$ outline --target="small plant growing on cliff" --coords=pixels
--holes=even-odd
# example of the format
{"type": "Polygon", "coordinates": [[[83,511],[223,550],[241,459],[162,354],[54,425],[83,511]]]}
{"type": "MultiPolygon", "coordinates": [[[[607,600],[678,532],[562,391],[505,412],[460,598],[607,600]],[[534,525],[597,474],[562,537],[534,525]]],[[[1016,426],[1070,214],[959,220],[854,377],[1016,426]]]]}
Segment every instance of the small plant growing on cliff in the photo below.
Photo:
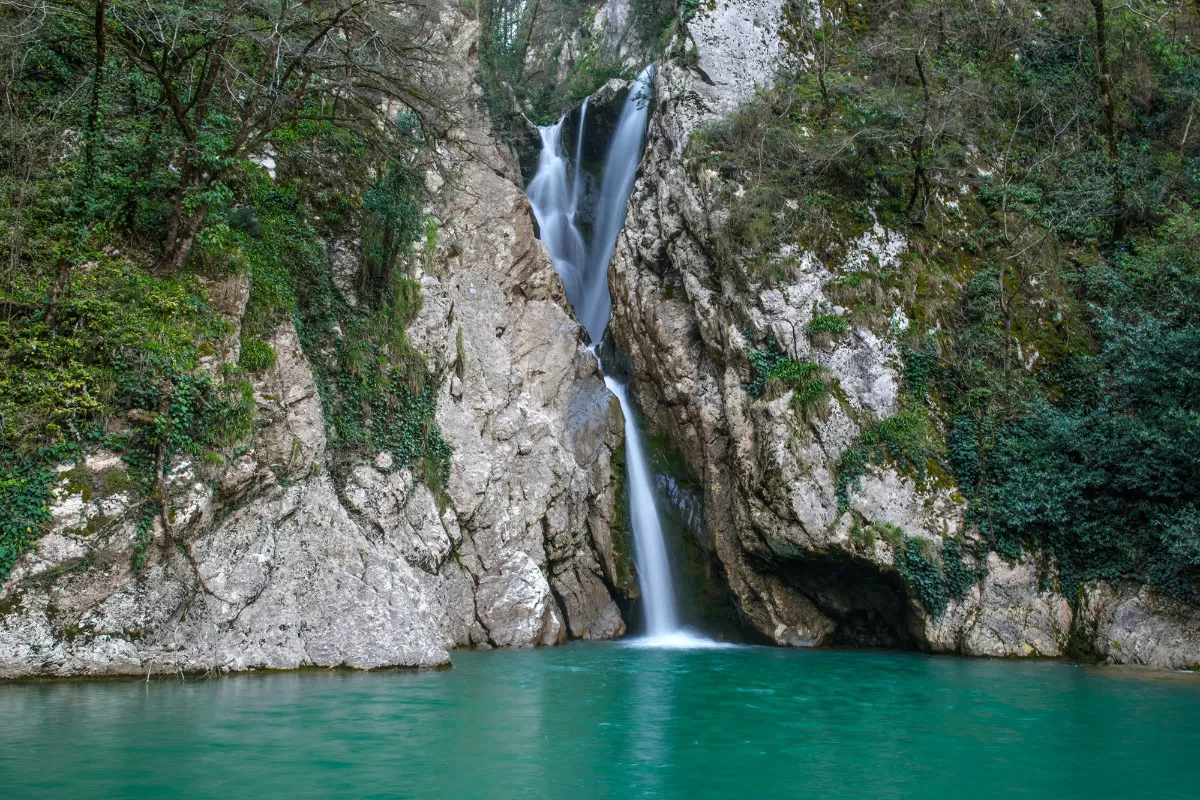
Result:
{"type": "Polygon", "coordinates": [[[849,330],[849,324],[845,318],[837,314],[820,314],[813,317],[807,327],[810,340],[815,347],[827,347],[849,330]]]}
{"type": "Polygon", "coordinates": [[[798,364],[795,378],[789,383],[793,391],[791,406],[807,423],[816,418],[824,418],[828,409],[828,403],[832,389],[831,378],[823,367],[813,362],[803,362],[798,364]]]}
{"type": "Polygon", "coordinates": [[[274,367],[276,362],[276,353],[273,347],[267,342],[256,337],[243,337],[239,361],[239,365],[248,372],[257,373],[263,373],[274,367]]]}
{"type": "Polygon", "coordinates": [[[872,273],[866,270],[858,270],[837,276],[826,283],[822,289],[825,296],[838,305],[849,307],[860,305],[884,306],[887,302],[886,292],[879,279],[872,273]]]}
{"type": "Polygon", "coordinates": [[[793,410],[807,422],[825,415],[832,390],[832,380],[825,368],[813,361],[797,362],[788,358],[771,344],[767,347],[753,350],[747,353],[752,369],[752,380],[743,387],[751,397],[775,397],[789,390],[793,392],[790,404],[793,410]]]}
{"type": "Polygon", "coordinates": [[[890,546],[895,550],[899,550],[903,545],[905,538],[903,530],[895,524],[883,521],[873,521],[868,527],[873,535],[877,535],[890,546]]]}
{"type": "Polygon", "coordinates": [[[872,525],[863,525],[860,519],[856,515],[849,534],[851,547],[857,552],[865,554],[869,554],[873,553],[877,542],[876,531],[872,525]]]}

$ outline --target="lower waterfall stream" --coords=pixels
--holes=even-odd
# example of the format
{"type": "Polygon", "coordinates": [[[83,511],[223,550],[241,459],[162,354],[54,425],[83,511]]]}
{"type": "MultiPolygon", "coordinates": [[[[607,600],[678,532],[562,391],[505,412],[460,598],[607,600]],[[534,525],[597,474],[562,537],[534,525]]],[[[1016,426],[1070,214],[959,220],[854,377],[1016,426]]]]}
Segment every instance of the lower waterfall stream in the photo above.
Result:
{"type": "MultiPolygon", "coordinates": [[[[542,147],[536,172],[526,190],[542,237],[568,296],[596,351],[608,325],[612,309],[607,280],[608,267],[625,220],[626,208],[640,160],[650,106],[649,92],[655,69],[652,65],[643,70],[629,90],[605,153],[593,210],[590,237],[584,237],[580,217],[585,196],[582,164],[589,100],[582,103],[573,159],[563,151],[562,137],[566,114],[557,123],[539,128],[542,147]]],[[[624,419],[631,524],[635,542],[635,557],[648,635],[637,643],[644,646],[709,646],[717,644],[689,633],[680,626],[668,555],[655,498],[654,483],[628,387],[609,375],[604,382],[619,401],[624,419]]]]}

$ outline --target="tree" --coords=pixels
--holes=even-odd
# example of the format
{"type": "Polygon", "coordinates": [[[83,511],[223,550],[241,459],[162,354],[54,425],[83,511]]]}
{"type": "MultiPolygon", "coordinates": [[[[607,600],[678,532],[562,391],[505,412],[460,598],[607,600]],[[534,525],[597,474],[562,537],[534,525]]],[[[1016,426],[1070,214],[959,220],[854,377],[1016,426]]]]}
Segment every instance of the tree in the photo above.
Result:
{"type": "Polygon", "coordinates": [[[414,114],[423,128],[434,129],[446,112],[436,93],[436,17],[432,8],[405,0],[331,0],[255,2],[248,0],[179,0],[152,4],[123,0],[72,1],[65,9],[80,27],[90,23],[96,46],[93,101],[88,123],[97,125],[100,99],[99,85],[107,46],[118,49],[126,66],[157,91],[153,111],[162,122],[167,141],[164,154],[178,178],[171,192],[171,212],[162,247],[162,265],[174,271],[184,264],[210,210],[230,201],[226,180],[231,169],[282,126],[308,120],[357,129],[386,127],[387,118],[404,108],[414,114]]]}
{"type": "Polygon", "coordinates": [[[1096,50],[1104,135],[1107,142],[1107,152],[1115,183],[1113,188],[1112,205],[1114,214],[1111,239],[1115,243],[1125,238],[1127,227],[1124,180],[1120,172],[1115,106],[1109,59],[1106,14],[1104,0],[1092,0],[1095,19],[1096,50]]]}

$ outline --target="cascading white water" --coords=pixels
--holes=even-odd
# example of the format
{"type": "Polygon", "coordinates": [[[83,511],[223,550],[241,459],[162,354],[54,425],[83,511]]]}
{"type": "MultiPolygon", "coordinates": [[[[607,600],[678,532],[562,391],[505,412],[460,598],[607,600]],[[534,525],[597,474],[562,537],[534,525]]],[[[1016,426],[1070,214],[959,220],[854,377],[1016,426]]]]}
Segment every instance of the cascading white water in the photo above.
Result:
{"type": "Polygon", "coordinates": [[[609,376],[604,379],[608,389],[618,398],[625,420],[625,439],[627,480],[630,504],[630,519],[635,541],[635,556],[646,619],[648,638],[657,639],[680,631],[669,562],[655,499],[652,477],[626,386],[609,376]]]}
{"type": "MultiPolygon", "coordinates": [[[[542,146],[537,171],[526,190],[543,239],[576,313],[597,350],[611,316],[611,301],[608,288],[608,268],[625,216],[643,146],[654,69],[652,64],[639,75],[625,102],[607,150],[595,200],[590,243],[581,233],[578,216],[583,198],[582,155],[589,100],[582,105],[572,162],[562,149],[561,137],[565,116],[555,124],[539,128],[542,146]]],[[[635,556],[647,625],[647,637],[635,643],[643,646],[702,647],[723,646],[687,632],[680,627],[667,552],[655,498],[653,480],[627,387],[608,375],[604,383],[619,400],[625,420],[626,463],[630,502],[630,516],[635,542],[635,556]]]]}
{"type": "Polygon", "coordinates": [[[526,192],[539,227],[540,237],[547,246],[554,265],[563,282],[568,297],[578,310],[586,295],[583,290],[583,277],[587,263],[587,248],[575,219],[582,193],[581,182],[577,171],[573,188],[568,181],[568,162],[562,151],[560,138],[565,116],[554,125],[539,128],[542,143],[537,172],[527,188],[526,192]]]}
{"type": "Polygon", "coordinates": [[[555,124],[539,128],[542,145],[537,171],[525,191],[556,269],[563,280],[567,295],[593,343],[600,343],[611,314],[611,302],[608,287],[607,272],[618,235],[624,223],[628,198],[631,192],[641,152],[649,109],[650,87],[654,72],[652,64],[638,76],[625,101],[606,154],[595,202],[590,242],[585,242],[579,227],[578,215],[584,192],[581,165],[588,101],[582,105],[572,169],[560,139],[565,116],[555,124]]]}
{"type": "MultiPolygon", "coordinates": [[[[539,128],[542,146],[537,171],[527,188],[527,195],[557,272],[562,277],[568,297],[594,346],[600,343],[612,313],[608,284],[608,268],[625,216],[643,146],[653,74],[653,64],[639,75],[625,102],[608,147],[595,200],[590,243],[584,240],[577,217],[584,194],[581,166],[588,100],[582,106],[572,166],[562,148],[561,137],[565,116],[557,124],[539,128]]],[[[625,420],[626,461],[635,556],[649,636],[640,643],[655,646],[702,646],[712,643],[684,632],[680,627],[667,552],[654,494],[654,485],[627,387],[608,375],[604,383],[619,400],[625,420]]]]}

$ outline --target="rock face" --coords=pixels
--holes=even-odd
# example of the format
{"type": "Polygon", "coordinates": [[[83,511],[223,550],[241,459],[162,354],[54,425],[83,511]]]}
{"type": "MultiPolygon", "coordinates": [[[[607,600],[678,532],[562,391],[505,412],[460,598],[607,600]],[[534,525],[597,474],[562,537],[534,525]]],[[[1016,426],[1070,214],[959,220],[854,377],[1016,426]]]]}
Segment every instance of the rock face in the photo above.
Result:
{"type": "MultiPolygon", "coordinates": [[[[726,115],[771,79],[787,54],[780,38],[779,3],[722,0],[687,25],[693,67],[670,61],[659,69],[646,152],[609,274],[614,310],[610,336],[628,355],[637,395],[650,427],[676,443],[704,489],[709,545],[720,558],[744,624],[775,644],[799,646],[833,643],[898,646],[985,656],[1057,656],[1082,646],[1113,662],[1175,667],[1200,663],[1200,615],[1137,588],[1094,586],[1076,614],[1065,597],[1043,588],[1037,553],[1008,564],[993,553],[980,565],[968,555],[963,568],[980,577],[941,613],[932,614],[919,602],[898,564],[901,541],[938,561],[952,539],[973,551],[978,533],[964,528],[962,503],[953,489],[919,485],[889,468],[872,467],[849,497],[849,509],[839,511],[833,466],[866,424],[893,415],[898,407],[897,347],[890,338],[859,327],[835,342],[811,342],[806,329],[816,312],[840,313],[823,289],[836,272],[898,258],[907,245],[904,235],[876,224],[829,264],[816,254],[789,249],[777,255],[795,265],[790,278],[775,287],[738,285],[710,260],[711,231],[722,222],[714,202],[717,174],[688,169],[683,152],[693,131],[726,115]],[[773,340],[793,361],[818,361],[839,387],[819,414],[804,415],[789,407],[790,392],[779,398],[751,398],[744,387],[752,376],[747,354],[755,342],[773,340]]],[[[898,330],[907,322],[899,311],[891,323],[898,330]]]]}
{"type": "MultiPolygon", "coordinates": [[[[146,516],[115,453],[94,452],[82,466],[63,466],[51,530],[23,557],[0,590],[0,677],[133,674],[344,665],[358,668],[444,665],[455,646],[528,646],[621,635],[626,628],[610,588],[614,559],[609,531],[614,505],[610,461],[622,433],[619,410],[604,386],[533,225],[513,158],[493,137],[473,81],[478,24],[448,9],[443,20],[446,84],[460,95],[458,124],[437,151],[440,168],[427,176],[440,237],[421,278],[424,308],[407,335],[434,368],[448,375],[437,402],[437,422],[454,451],[446,507],[406,469],[396,469],[387,453],[332,476],[320,396],[294,327],[285,323],[272,336],[276,365],[254,382],[258,429],[248,451],[224,464],[175,462],[164,480],[165,513],[146,516]]],[[[236,324],[244,312],[249,284],[242,278],[209,285],[215,307],[236,324]]],[[[329,250],[339,289],[352,301],[353,245],[334,241],[329,250]]],[[[213,375],[238,353],[236,330],[227,349],[203,365],[213,375]]]]}

